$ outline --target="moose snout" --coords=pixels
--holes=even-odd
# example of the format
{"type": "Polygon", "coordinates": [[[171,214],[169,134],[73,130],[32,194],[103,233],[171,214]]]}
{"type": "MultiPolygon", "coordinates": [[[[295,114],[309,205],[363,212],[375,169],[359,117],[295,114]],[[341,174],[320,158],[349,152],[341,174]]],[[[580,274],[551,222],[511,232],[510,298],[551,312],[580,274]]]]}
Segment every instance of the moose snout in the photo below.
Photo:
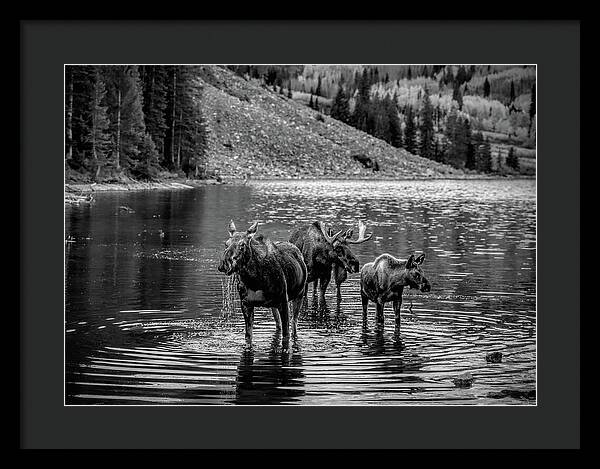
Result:
{"type": "Polygon", "coordinates": [[[427,280],[423,280],[425,281],[421,284],[420,289],[421,292],[427,292],[431,291],[431,285],[427,280]]]}
{"type": "Polygon", "coordinates": [[[359,261],[355,260],[356,261],[351,261],[350,264],[351,272],[354,273],[358,273],[360,269],[359,268],[359,261]]]}

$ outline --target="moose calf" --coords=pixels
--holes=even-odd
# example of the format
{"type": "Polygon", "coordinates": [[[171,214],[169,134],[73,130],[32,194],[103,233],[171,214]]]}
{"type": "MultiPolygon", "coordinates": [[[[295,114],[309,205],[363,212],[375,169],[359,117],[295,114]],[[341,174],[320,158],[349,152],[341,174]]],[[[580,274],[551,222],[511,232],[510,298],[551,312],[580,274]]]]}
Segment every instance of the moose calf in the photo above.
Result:
{"type": "Polygon", "coordinates": [[[367,310],[369,301],[376,303],[376,321],[384,323],[384,307],[386,302],[393,302],[396,324],[396,328],[400,328],[400,312],[404,287],[419,290],[426,293],[432,289],[421,268],[426,255],[422,254],[416,258],[413,253],[406,261],[398,259],[387,253],[379,256],[372,262],[365,264],[361,270],[361,295],[363,311],[363,321],[367,321],[367,310]]]}

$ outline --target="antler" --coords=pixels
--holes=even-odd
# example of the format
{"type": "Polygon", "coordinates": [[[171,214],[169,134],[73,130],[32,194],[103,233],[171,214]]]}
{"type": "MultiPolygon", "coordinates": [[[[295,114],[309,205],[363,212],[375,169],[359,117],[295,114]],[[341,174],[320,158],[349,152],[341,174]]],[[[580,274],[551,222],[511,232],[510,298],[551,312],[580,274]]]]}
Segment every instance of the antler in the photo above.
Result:
{"type": "Polygon", "coordinates": [[[331,235],[329,234],[330,230],[329,231],[323,222],[319,222],[319,225],[321,232],[326,239],[328,243],[333,243],[337,238],[343,231],[344,230],[341,230],[335,234],[331,235]]]}
{"type": "Polygon", "coordinates": [[[366,238],[365,236],[366,228],[367,228],[365,223],[361,220],[358,223],[358,238],[355,240],[347,239],[346,242],[350,244],[357,244],[362,243],[369,240],[372,237],[373,233],[369,234],[366,238]]]}

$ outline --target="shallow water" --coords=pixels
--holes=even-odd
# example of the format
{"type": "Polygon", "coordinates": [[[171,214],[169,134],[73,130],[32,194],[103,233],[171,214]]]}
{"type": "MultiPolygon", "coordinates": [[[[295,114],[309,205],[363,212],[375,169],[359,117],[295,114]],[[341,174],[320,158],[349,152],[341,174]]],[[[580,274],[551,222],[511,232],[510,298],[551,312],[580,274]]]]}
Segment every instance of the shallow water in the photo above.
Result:
{"type": "Polygon", "coordinates": [[[99,193],[94,204],[65,207],[65,318],[66,404],[274,404],[341,405],[535,404],[536,370],[536,253],[535,180],[511,181],[468,181],[338,182],[257,181],[244,186],[207,186],[195,190],[99,193]],[[405,259],[411,252],[426,252],[423,269],[433,288],[428,294],[405,290],[400,332],[395,334],[392,304],[386,306],[384,327],[375,326],[373,303],[369,307],[368,323],[363,326],[357,273],[343,284],[343,302],[337,303],[334,285],[329,286],[326,305],[317,305],[310,288],[308,302],[300,316],[298,336],[288,351],[283,351],[269,309],[256,309],[253,346],[244,344],[244,323],[237,300],[224,296],[228,279],[217,271],[217,260],[232,217],[240,230],[258,218],[260,231],[275,240],[287,240],[293,227],[319,219],[330,222],[340,229],[363,218],[374,235],[370,241],[352,248],[362,265],[384,251],[405,259]],[[467,371],[475,378],[471,388],[457,388],[452,379],[467,371]],[[487,352],[502,351],[502,363],[486,363],[487,352]]]}

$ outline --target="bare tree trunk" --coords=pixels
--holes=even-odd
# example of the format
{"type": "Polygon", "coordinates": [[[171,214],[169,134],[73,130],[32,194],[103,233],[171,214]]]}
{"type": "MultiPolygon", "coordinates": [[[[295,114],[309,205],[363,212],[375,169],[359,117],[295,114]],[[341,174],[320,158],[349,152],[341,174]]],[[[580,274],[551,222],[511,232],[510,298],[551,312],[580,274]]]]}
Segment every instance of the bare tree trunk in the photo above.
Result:
{"type": "Polygon", "coordinates": [[[93,156],[96,168],[96,179],[99,171],[98,159],[96,151],[96,106],[98,97],[97,94],[97,82],[94,85],[94,93],[92,113],[92,156],[93,156]]]}
{"type": "MultiPolygon", "coordinates": [[[[195,178],[198,178],[199,171],[198,168],[198,156],[196,155],[194,155],[195,169],[195,178]]],[[[194,129],[194,134],[197,138],[198,131],[198,127],[197,120],[194,129]]]]}
{"type": "Polygon", "coordinates": [[[181,165],[181,157],[180,159],[181,149],[182,129],[182,109],[180,110],[179,129],[178,147],[177,152],[177,169],[180,169],[181,165]]]}
{"type": "Polygon", "coordinates": [[[120,170],[120,147],[121,139],[120,135],[121,129],[120,130],[121,124],[121,91],[119,87],[118,92],[118,97],[117,120],[117,130],[116,153],[116,168],[120,170]]]}
{"type": "Polygon", "coordinates": [[[73,105],[73,72],[70,68],[69,81],[68,101],[67,120],[67,143],[68,147],[67,158],[68,160],[72,159],[72,149],[73,145],[72,138],[72,127],[73,105]]]}
{"type": "Polygon", "coordinates": [[[172,165],[174,162],[174,156],[175,134],[175,127],[176,105],[176,89],[177,79],[176,68],[173,73],[173,106],[172,113],[171,136],[171,145],[170,158],[172,165]]]}
{"type": "Polygon", "coordinates": [[[96,81],[94,85],[94,97],[92,113],[92,154],[95,162],[96,170],[94,178],[97,180],[100,173],[100,166],[96,149],[97,123],[97,111],[99,102],[98,89],[98,76],[96,76],[96,81]]]}

